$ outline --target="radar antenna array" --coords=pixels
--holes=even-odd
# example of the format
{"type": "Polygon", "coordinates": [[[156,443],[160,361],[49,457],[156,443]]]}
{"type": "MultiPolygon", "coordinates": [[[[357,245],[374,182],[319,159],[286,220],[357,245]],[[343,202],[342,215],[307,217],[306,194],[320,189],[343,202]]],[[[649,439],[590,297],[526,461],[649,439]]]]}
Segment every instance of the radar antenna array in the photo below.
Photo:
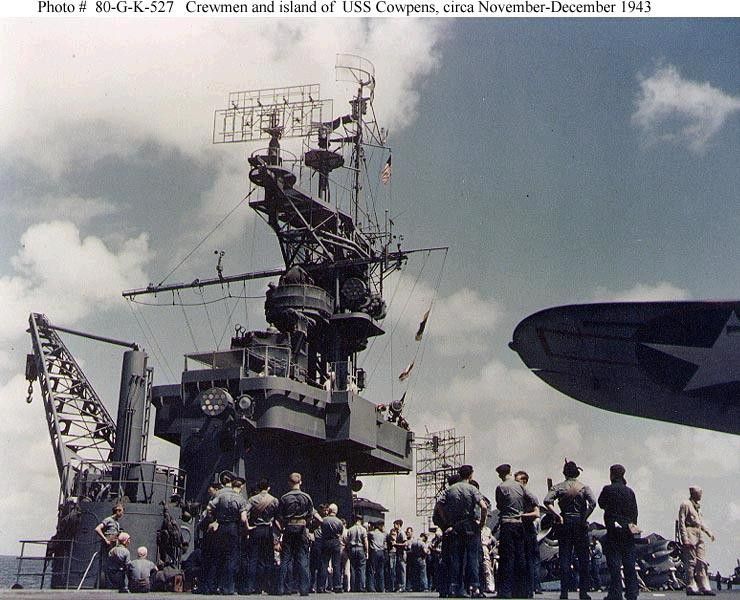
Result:
{"type": "Polygon", "coordinates": [[[332,119],[333,101],[320,99],[320,84],[307,85],[234,92],[229,94],[227,108],[216,110],[214,116],[213,143],[222,143],[245,142],[276,137],[304,137],[310,135],[320,124],[332,119]]]}
{"type": "Polygon", "coordinates": [[[448,476],[456,473],[465,460],[465,436],[455,436],[455,428],[430,433],[424,437],[417,437],[414,442],[415,456],[416,488],[416,515],[431,519],[436,502],[444,491],[448,476]]]}

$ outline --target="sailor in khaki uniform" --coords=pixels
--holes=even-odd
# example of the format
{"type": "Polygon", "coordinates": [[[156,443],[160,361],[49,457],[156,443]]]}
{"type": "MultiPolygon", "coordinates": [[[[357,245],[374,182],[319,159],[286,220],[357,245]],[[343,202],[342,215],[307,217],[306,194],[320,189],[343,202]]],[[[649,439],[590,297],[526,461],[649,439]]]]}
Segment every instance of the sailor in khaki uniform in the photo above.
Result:
{"type": "Polygon", "coordinates": [[[679,509],[678,520],[679,537],[683,552],[683,558],[686,574],[686,595],[715,595],[711,589],[707,571],[708,564],[706,558],[705,538],[709,537],[714,542],[715,536],[705,527],[700,509],[700,503],[702,496],[702,489],[695,486],[689,488],[690,498],[682,502],[679,509]]]}

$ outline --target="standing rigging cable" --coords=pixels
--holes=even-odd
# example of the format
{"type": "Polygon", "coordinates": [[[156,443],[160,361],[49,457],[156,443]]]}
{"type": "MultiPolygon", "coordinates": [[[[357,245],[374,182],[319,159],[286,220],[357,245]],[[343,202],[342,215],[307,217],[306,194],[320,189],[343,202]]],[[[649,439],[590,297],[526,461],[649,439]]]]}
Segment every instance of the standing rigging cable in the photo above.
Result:
{"type": "Polygon", "coordinates": [[[186,324],[188,330],[196,352],[199,352],[199,348],[189,320],[183,303],[180,295],[180,291],[178,289],[177,295],[180,300],[180,305],[186,324]]]}
{"type": "MultiPolygon", "coordinates": [[[[216,345],[216,349],[220,348],[216,339],[215,333],[211,319],[210,314],[208,310],[207,303],[204,301],[203,304],[204,310],[206,314],[206,318],[213,338],[214,345],[216,345]]],[[[203,291],[202,288],[198,288],[198,291],[202,299],[204,300],[203,291]]]]}
{"type": "Polygon", "coordinates": [[[161,367],[165,368],[171,377],[174,378],[174,373],[169,364],[156,339],[156,337],[142,314],[138,316],[132,302],[127,303],[136,322],[152,352],[154,359],[161,367]],[[151,338],[150,336],[145,328],[142,324],[142,320],[151,333],[151,338]]]}

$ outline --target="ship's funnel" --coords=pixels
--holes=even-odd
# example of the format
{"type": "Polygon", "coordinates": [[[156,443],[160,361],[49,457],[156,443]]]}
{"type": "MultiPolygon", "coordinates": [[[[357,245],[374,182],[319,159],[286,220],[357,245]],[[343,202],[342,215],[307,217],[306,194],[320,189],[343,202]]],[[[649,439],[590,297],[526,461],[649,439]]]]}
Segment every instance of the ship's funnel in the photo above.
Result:
{"type": "Polygon", "coordinates": [[[146,389],[146,367],[147,355],[144,351],[131,350],[124,353],[122,369],[115,443],[113,455],[113,462],[139,462],[143,460],[143,445],[144,437],[148,432],[144,432],[146,389]]]}

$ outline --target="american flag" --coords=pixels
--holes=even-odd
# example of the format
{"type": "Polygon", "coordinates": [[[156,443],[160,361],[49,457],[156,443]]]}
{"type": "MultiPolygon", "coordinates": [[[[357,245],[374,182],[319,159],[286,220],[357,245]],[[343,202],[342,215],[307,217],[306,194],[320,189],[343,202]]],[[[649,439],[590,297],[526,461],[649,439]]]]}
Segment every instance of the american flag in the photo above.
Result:
{"type": "Polygon", "coordinates": [[[392,173],[391,156],[389,156],[386,162],[381,171],[380,175],[380,179],[383,184],[386,185],[388,184],[391,178],[392,173]]]}

